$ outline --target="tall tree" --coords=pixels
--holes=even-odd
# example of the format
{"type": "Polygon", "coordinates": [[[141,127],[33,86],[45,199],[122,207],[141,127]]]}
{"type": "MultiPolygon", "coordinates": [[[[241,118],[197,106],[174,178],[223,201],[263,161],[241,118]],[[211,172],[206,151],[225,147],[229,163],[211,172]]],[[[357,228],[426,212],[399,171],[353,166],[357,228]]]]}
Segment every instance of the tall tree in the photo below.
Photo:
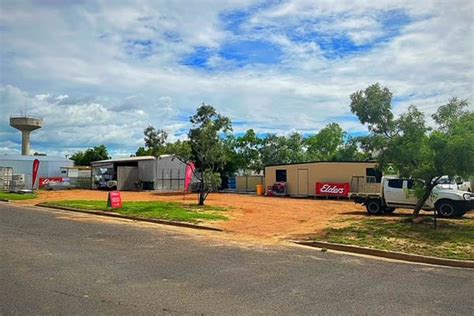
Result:
{"type": "Polygon", "coordinates": [[[292,163],[298,163],[305,162],[307,159],[305,145],[306,147],[305,140],[303,136],[303,135],[297,132],[295,132],[291,134],[285,139],[286,147],[288,149],[289,161],[292,163]]]}
{"type": "Polygon", "coordinates": [[[234,149],[236,153],[238,164],[239,169],[244,170],[252,170],[255,172],[259,173],[263,168],[259,150],[262,142],[257,136],[253,129],[249,129],[241,136],[236,138],[234,144],[234,149]]]}
{"type": "Polygon", "coordinates": [[[75,161],[75,165],[82,166],[90,166],[91,162],[96,161],[110,159],[107,148],[105,145],[101,145],[90,148],[83,152],[81,151],[75,153],[71,156],[71,160],[75,161]]]}
{"type": "Polygon", "coordinates": [[[261,160],[263,166],[278,164],[283,164],[291,162],[290,157],[290,152],[287,146],[287,142],[285,136],[278,136],[275,134],[268,134],[263,138],[261,147],[259,148],[261,160]]]}
{"type": "Polygon", "coordinates": [[[425,115],[414,106],[410,106],[407,112],[395,120],[391,107],[391,92],[375,83],[364,91],[359,91],[351,95],[351,109],[358,117],[362,124],[368,124],[370,135],[366,144],[375,154],[381,168],[391,163],[402,177],[409,177],[423,180],[423,185],[414,191],[419,199],[413,214],[417,216],[425,202],[429,197],[442,176],[447,175],[451,177],[458,176],[468,176],[474,174],[474,113],[463,109],[469,107],[466,100],[459,101],[455,98],[451,99],[449,103],[439,108],[433,117],[437,125],[434,130],[426,126],[425,115]]]}
{"type": "Polygon", "coordinates": [[[217,113],[214,107],[203,104],[197,110],[196,114],[190,117],[190,121],[192,125],[188,135],[191,149],[191,153],[200,172],[199,205],[203,205],[216,180],[215,174],[217,170],[223,167],[226,162],[227,157],[221,134],[226,134],[232,130],[230,119],[217,113]]]}
{"type": "MultiPolygon", "coordinates": [[[[153,126],[149,125],[144,131],[144,135],[145,146],[149,151],[150,154],[157,157],[163,153],[167,140],[168,136],[167,132],[161,129],[156,130],[153,126]]],[[[140,154],[144,152],[142,151],[140,154]]]]}
{"type": "Polygon", "coordinates": [[[308,160],[325,160],[330,161],[336,159],[338,151],[343,147],[344,141],[345,133],[340,125],[336,123],[330,123],[316,134],[306,139],[308,160]]]}

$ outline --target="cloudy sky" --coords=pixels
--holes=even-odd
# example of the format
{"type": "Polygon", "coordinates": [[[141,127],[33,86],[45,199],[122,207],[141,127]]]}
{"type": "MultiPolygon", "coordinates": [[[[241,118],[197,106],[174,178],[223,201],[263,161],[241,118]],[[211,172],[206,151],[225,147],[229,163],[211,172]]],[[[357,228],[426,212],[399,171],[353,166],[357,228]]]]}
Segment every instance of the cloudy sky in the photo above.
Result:
{"type": "Polygon", "coordinates": [[[143,144],[143,129],[149,124],[168,131],[172,139],[185,138],[189,127],[188,118],[202,102],[213,105],[222,113],[231,117],[236,134],[252,127],[259,133],[273,132],[283,134],[293,131],[312,134],[331,122],[337,122],[354,135],[366,130],[349,111],[350,94],[378,81],[394,93],[395,112],[400,113],[411,103],[430,114],[454,95],[474,102],[474,1],[340,1],[294,0],[284,1],[222,0],[140,1],[45,0],[29,1],[0,0],[0,153],[20,153],[22,136],[8,125],[9,115],[27,114],[44,118],[44,127],[32,135],[32,150],[54,155],[67,154],[100,144],[106,144],[114,156],[129,155],[143,144]]]}

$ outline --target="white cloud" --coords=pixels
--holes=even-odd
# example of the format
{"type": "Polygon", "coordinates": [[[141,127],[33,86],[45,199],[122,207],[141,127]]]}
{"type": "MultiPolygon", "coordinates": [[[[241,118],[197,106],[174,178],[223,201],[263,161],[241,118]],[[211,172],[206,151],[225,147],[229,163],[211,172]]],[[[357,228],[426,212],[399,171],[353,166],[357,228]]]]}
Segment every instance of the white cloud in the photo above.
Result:
{"type": "Polygon", "coordinates": [[[239,132],[251,127],[260,132],[315,131],[334,120],[350,131],[366,130],[349,116],[349,94],[376,82],[387,85],[395,95],[395,113],[400,113],[410,104],[417,105],[429,114],[452,96],[474,100],[474,84],[473,3],[468,1],[444,2],[418,1],[294,1],[274,5],[250,1],[186,1],[186,3],[162,1],[140,1],[115,3],[86,1],[81,4],[55,6],[2,1],[0,17],[0,153],[19,149],[20,134],[8,126],[8,115],[21,113],[26,100],[29,114],[43,116],[46,124],[32,136],[33,147],[39,151],[66,153],[103,143],[111,146],[116,154],[132,153],[142,144],[143,130],[148,124],[167,129],[172,138],[183,138],[189,125],[187,119],[202,102],[210,103],[239,123],[234,130],[239,132]],[[248,64],[241,66],[217,53],[227,42],[239,40],[269,41],[283,53],[280,62],[267,65],[248,64]],[[368,45],[367,49],[332,58],[321,42],[344,36],[355,46],[368,45]],[[207,70],[185,66],[180,62],[197,48],[207,49],[210,53],[207,70]],[[246,13],[238,32],[227,28],[222,16],[240,10],[246,13]],[[384,24],[384,19],[392,11],[409,20],[399,26],[396,14],[393,26],[384,24]]]}

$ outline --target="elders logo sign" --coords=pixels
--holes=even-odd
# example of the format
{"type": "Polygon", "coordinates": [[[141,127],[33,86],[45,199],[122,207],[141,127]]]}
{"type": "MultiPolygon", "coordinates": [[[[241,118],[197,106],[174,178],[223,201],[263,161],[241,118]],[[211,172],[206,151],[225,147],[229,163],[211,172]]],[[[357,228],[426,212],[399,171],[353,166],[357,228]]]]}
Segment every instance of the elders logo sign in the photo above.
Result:
{"type": "Polygon", "coordinates": [[[66,182],[68,179],[60,177],[55,177],[45,178],[41,177],[39,181],[39,186],[42,187],[46,186],[47,185],[57,184],[66,182]]]}
{"type": "Polygon", "coordinates": [[[317,182],[316,185],[316,195],[323,196],[331,196],[348,197],[349,191],[350,191],[350,187],[349,183],[329,183],[317,182]]]}

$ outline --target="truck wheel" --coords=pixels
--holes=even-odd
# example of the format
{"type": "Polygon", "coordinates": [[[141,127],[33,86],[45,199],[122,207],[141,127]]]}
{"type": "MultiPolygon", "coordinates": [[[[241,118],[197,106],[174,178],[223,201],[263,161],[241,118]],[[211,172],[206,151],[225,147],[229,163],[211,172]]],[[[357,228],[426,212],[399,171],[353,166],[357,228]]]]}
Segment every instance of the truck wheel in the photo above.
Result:
{"type": "Polygon", "coordinates": [[[382,213],[382,208],[381,201],[379,200],[377,200],[373,199],[375,200],[370,200],[366,202],[366,206],[367,212],[371,215],[378,215],[382,213]]]}
{"type": "Polygon", "coordinates": [[[459,216],[456,211],[454,206],[450,201],[444,200],[445,201],[440,201],[436,206],[437,211],[440,217],[447,218],[453,217],[457,217],[459,216]]]}
{"type": "Polygon", "coordinates": [[[395,208],[393,207],[387,207],[384,209],[384,213],[387,214],[392,214],[395,210],[395,208]]]}

